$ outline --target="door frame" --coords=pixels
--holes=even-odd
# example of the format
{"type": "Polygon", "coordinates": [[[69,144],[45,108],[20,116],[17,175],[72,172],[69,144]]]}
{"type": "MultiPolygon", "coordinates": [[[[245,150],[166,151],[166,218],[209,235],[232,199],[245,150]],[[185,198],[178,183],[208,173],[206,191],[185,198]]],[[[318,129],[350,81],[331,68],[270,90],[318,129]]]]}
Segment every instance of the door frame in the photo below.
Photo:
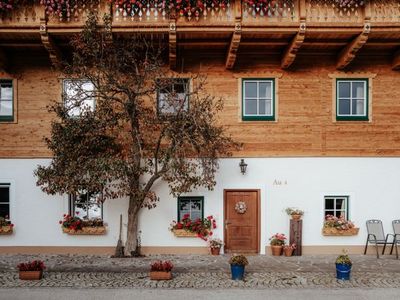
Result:
{"type": "Polygon", "coordinates": [[[224,252],[226,251],[227,233],[225,222],[226,222],[227,210],[227,193],[230,192],[256,192],[257,194],[257,214],[256,212],[257,218],[257,232],[256,236],[257,240],[257,254],[261,253],[260,252],[261,230],[260,225],[261,227],[261,197],[260,199],[261,190],[259,189],[225,189],[223,190],[224,194],[224,210],[223,208],[224,213],[223,217],[224,237],[224,252]]]}

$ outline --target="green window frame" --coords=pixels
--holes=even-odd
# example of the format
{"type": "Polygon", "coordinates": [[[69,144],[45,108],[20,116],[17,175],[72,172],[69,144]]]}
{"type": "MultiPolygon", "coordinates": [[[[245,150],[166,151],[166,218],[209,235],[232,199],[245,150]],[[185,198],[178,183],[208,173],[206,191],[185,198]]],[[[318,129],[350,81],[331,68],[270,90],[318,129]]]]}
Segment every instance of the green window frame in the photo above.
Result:
{"type": "Polygon", "coordinates": [[[333,195],[329,196],[325,196],[324,199],[324,219],[327,214],[336,216],[337,217],[343,216],[347,221],[349,218],[349,196],[339,195],[333,195]]]}
{"type": "Polygon", "coordinates": [[[369,79],[363,78],[350,78],[342,79],[338,78],[336,81],[336,121],[369,121],[369,79]],[[358,113],[357,110],[361,107],[362,113],[358,113]],[[340,87],[344,87],[341,92],[340,87]],[[348,112],[343,112],[343,110],[348,110],[348,112]],[[360,88],[362,84],[362,90],[360,88]],[[348,87],[346,92],[346,86],[348,87]],[[360,95],[358,94],[362,91],[360,95]]]}
{"type": "Polygon", "coordinates": [[[7,122],[14,121],[14,101],[15,103],[14,94],[14,84],[12,79],[0,79],[0,122],[2,121],[7,122]],[[8,108],[11,109],[11,113],[8,114],[3,112],[6,106],[6,104],[8,104],[7,106],[12,106],[8,108]],[[9,95],[9,89],[11,89],[10,97],[9,95]]]}
{"type": "Polygon", "coordinates": [[[242,80],[242,121],[275,121],[275,115],[276,105],[275,100],[276,96],[275,85],[275,78],[247,78],[242,80]],[[249,113],[248,107],[250,107],[249,103],[253,102],[253,108],[257,108],[255,113],[249,113]],[[250,85],[256,86],[256,92],[249,92],[250,85]],[[262,85],[266,86],[265,87],[265,94],[261,94],[263,90],[262,85]],[[269,84],[270,88],[269,93],[267,88],[269,84]],[[261,103],[265,103],[262,106],[261,103]],[[267,109],[269,105],[270,109],[267,109]],[[254,107],[254,102],[256,104],[254,107]]]}
{"type": "Polygon", "coordinates": [[[178,197],[177,202],[177,218],[178,222],[182,220],[183,215],[189,213],[190,218],[193,220],[198,219],[196,218],[204,219],[204,197],[202,196],[186,196],[184,197],[178,197]],[[185,207],[185,205],[189,205],[189,207],[185,207]],[[185,208],[187,209],[182,209],[185,208]]]}

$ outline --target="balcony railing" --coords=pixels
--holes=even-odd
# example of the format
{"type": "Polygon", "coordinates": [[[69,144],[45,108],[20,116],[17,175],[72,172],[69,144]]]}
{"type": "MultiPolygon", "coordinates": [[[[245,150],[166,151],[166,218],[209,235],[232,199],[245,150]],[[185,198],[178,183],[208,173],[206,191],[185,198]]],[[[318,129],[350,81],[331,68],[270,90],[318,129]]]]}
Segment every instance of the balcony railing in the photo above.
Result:
{"type": "Polygon", "coordinates": [[[19,27],[38,27],[42,18],[47,18],[48,26],[81,26],[90,11],[98,11],[100,15],[111,14],[113,23],[122,26],[156,26],[160,24],[167,24],[172,19],[176,20],[177,24],[199,24],[199,26],[217,26],[225,23],[232,24],[239,17],[243,26],[266,26],[270,23],[287,24],[295,24],[302,20],[309,24],[328,23],[336,24],[353,23],[362,24],[366,19],[373,23],[400,23],[400,0],[365,0],[362,5],[354,4],[342,6],[335,0],[216,0],[137,0],[133,3],[127,0],[122,0],[111,2],[107,0],[76,0],[68,10],[64,8],[59,11],[47,9],[36,0],[32,0],[31,4],[25,4],[10,11],[0,11],[0,28],[19,27]]]}

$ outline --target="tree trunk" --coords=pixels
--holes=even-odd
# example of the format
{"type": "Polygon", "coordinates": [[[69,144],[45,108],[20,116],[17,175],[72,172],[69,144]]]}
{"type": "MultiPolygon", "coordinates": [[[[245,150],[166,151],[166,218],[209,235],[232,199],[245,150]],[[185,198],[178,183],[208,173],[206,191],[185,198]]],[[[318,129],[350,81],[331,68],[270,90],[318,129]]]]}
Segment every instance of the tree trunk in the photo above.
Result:
{"type": "Polygon", "coordinates": [[[129,201],[128,218],[127,233],[127,237],[125,247],[125,255],[126,255],[130,256],[132,251],[136,250],[137,243],[138,229],[138,215],[140,208],[139,201],[132,196],[131,196],[129,201]]]}

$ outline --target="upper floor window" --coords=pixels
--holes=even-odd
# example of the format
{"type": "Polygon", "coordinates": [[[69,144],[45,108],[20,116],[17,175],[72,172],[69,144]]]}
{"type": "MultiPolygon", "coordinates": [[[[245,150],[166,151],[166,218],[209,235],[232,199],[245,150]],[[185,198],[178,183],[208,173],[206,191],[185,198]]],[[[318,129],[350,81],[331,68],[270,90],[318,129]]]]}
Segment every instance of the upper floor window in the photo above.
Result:
{"type": "Polygon", "coordinates": [[[339,218],[341,217],[347,220],[348,218],[348,208],[349,196],[325,196],[324,199],[324,219],[327,215],[331,215],[339,218]]]}
{"type": "Polygon", "coordinates": [[[336,84],[336,103],[337,107],[336,120],[368,120],[368,79],[337,79],[336,84]]]}
{"type": "Polygon", "coordinates": [[[63,94],[64,104],[68,111],[69,116],[74,117],[81,115],[84,111],[88,110],[93,111],[95,107],[95,89],[94,85],[91,81],[87,80],[79,79],[67,79],[63,81],[63,94]]]}
{"type": "Polygon", "coordinates": [[[164,79],[166,80],[159,79],[158,82],[159,88],[157,98],[157,107],[158,113],[162,115],[175,114],[180,111],[187,111],[189,107],[189,82],[190,82],[188,78],[175,78],[173,79],[164,79]]]}
{"type": "Polygon", "coordinates": [[[13,81],[11,80],[1,79],[0,82],[0,121],[12,121],[14,120],[14,116],[13,85],[13,81]]]}
{"type": "Polygon", "coordinates": [[[7,218],[5,217],[9,218],[10,214],[10,184],[0,183],[0,217],[7,218]]]}
{"type": "Polygon", "coordinates": [[[190,219],[192,220],[203,219],[204,217],[204,198],[202,197],[178,197],[178,221],[181,221],[183,219],[184,215],[188,214],[190,219]]]}
{"type": "Polygon", "coordinates": [[[242,109],[242,120],[275,120],[275,79],[244,79],[242,88],[243,92],[242,100],[243,98],[242,109]]]}
{"type": "Polygon", "coordinates": [[[103,219],[103,205],[99,198],[100,194],[96,193],[85,192],[78,195],[70,195],[70,215],[79,217],[85,220],[99,219],[103,219]]]}

